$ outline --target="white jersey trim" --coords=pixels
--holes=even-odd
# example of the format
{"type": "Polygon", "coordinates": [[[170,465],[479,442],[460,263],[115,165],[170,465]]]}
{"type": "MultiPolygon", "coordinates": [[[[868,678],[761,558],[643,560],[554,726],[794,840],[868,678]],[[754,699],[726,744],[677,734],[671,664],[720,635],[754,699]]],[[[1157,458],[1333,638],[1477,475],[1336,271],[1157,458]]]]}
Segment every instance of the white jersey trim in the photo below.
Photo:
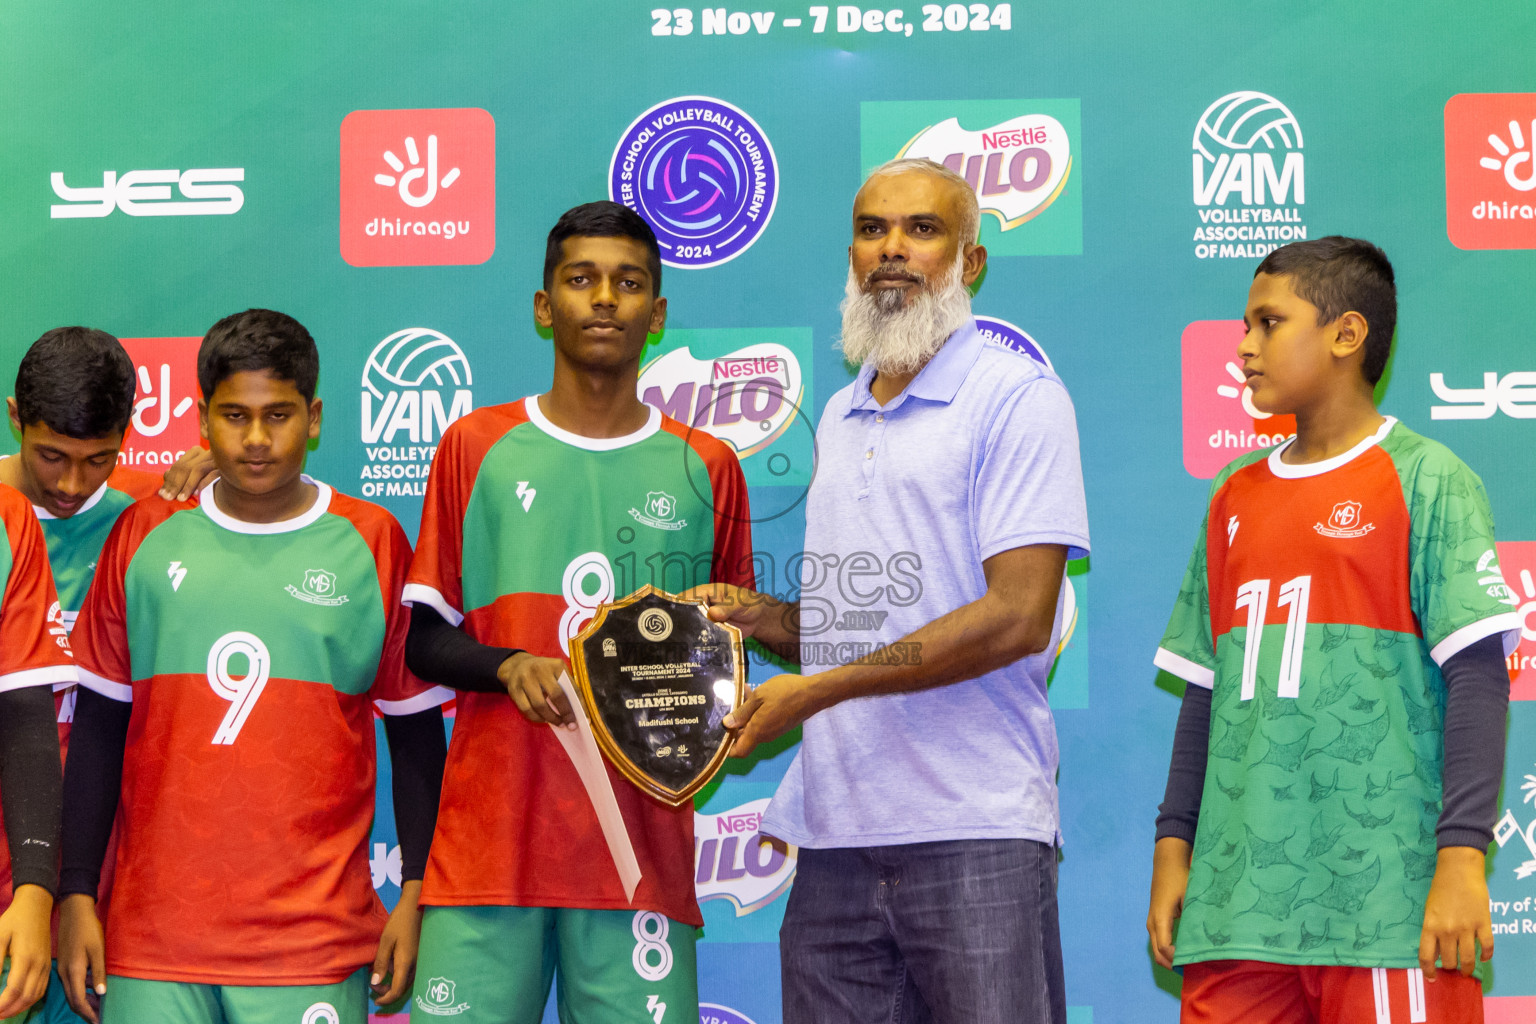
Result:
{"type": "MultiPolygon", "coordinates": [[[[92,510],[103,499],[109,487],[109,483],[105,482],[73,513],[77,516],[92,510]]],[[[40,520],[54,520],[59,518],[40,506],[34,504],[32,507],[36,517],[40,520]]]]}
{"type": "Polygon", "coordinates": [[[413,697],[398,701],[375,700],[374,704],[382,714],[394,716],[408,715],[437,707],[453,699],[455,695],[451,689],[441,686],[433,686],[432,688],[413,697]]]}
{"type": "Polygon", "coordinates": [[[269,523],[251,523],[233,518],[217,506],[214,488],[219,484],[217,479],[204,486],[199,493],[199,504],[209,518],[219,525],[233,532],[252,535],[267,535],[289,533],[311,525],[326,514],[334,492],[329,485],[315,480],[306,474],[301,474],[301,480],[317,487],[318,493],[312,506],[298,516],[285,520],[269,523]]]}
{"type": "Polygon", "coordinates": [[[1187,682],[1211,690],[1214,684],[1214,670],[1200,665],[1169,650],[1159,647],[1153,659],[1154,665],[1183,679],[1187,682]]]}
{"type": "Polygon", "coordinates": [[[80,685],[92,690],[100,695],[117,701],[131,703],[133,699],[133,693],[131,685],[113,681],[97,675],[80,667],[78,673],[80,685]]]}
{"type": "Polygon", "coordinates": [[[1393,416],[1387,416],[1383,424],[1373,433],[1342,454],[1321,461],[1302,464],[1285,464],[1280,457],[1294,442],[1294,436],[1279,445],[1268,457],[1269,468],[1278,478],[1297,479],[1321,475],[1345,465],[1382,441],[1398,421],[1393,416]]]}
{"type": "Polygon", "coordinates": [[[650,405],[647,422],[638,430],[629,434],[612,438],[597,438],[576,434],[556,426],[543,414],[538,401],[539,395],[524,398],[524,405],[529,421],[548,435],[564,443],[589,451],[610,451],[620,449],[645,440],[659,431],[661,426],[661,412],[655,407],[650,405]]]}
{"type": "Polygon", "coordinates": [[[1516,611],[1497,614],[1460,628],[1443,639],[1431,649],[1430,654],[1436,664],[1440,665],[1475,642],[1498,633],[1503,633],[1503,650],[1506,657],[1518,647],[1523,626],[1522,616],[1516,611]]]}
{"type": "Polygon", "coordinates": [[[458,627],[463,621],[465,616],[449,605],[441,593],[434,588],[423,584],[408,583],[402,588],[401,603],[410,606],[423,604],[433,608],[451,625],[458,627]]]}
{"type": "Polygon", "coordinates": [[[7,692],[32,686],[47,685],[52,689],[66,686],[79,681],[79,672],[74,665],[58,665],[22,670],[16,672],[0,675],[0,692],[7,692]]]}

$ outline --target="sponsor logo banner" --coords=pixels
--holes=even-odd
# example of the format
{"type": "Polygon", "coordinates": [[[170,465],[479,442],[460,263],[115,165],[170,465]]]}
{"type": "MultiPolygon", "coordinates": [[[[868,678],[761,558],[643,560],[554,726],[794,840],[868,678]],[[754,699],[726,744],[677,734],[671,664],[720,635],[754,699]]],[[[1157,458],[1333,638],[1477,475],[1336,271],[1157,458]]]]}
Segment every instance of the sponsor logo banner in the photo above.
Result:
{"type": "Polygon", "coordinates": [[[358,494],[368,499],[395,498],[414,499],[406,506],[416,515],[437,446],[447,426],[473,409],[473,371],[462,349],[449,336],[427,327],[413,327],[391,333],[373,347],[361,374],[360,435],[365,455],[358,494]]]}
{"type": "Polygon", "coordinates": [[[1198,119],[1193,138],[1193,201],[1198,215],[1193,237],[1195,257],[1258,259],[1284,243],[1308,238],[1302,210],[1306,199],[1302,128],[1291,111],[1277,98],[1255,91],[1237,91],[1218,98],[1198,119]]]}
{"type": "Polygon", "coordinates": [[[1515,701],[1536,701],[1536,541],[1496,542],[1498,566],[1522,621],[1521,636],[1518,648],[1506,657],[1511,680],[1510,700],[1515,701]]]}
{"type": "Polygon", "coordinates": [[[1032,358],[1054,372],[1051,362],[1043,347],[1025,331],[1012,323],[998,318],[979,315],[975,317],[978,328],[988,343],[1032,358]]]}
{"type": "Polygon", "coordinates": [[[757,1024],[753,1020],[741,1012],[719,1004],[700,1002],[699,1007],[700,1012],[699,1024],[757,1024]]]}
{"type": "Polygon", "coordinates": [[[808,486],[813,471],[814,427],[802,404],[812,396],[812,332],[809,328],[667,330],[654,350],[649,350],[637,384],[640,398],[678,421],[704,430],[730,445],[741,459],[744,475],[749,486],[808,486]]]}
{"type": "Polygon", "coordinates": [[[1254,408],[1236,351],[1245,331],[1241,321],[1193,321],[1182,333],[1182,405],[1184,466],[1191,475],[1203,479],[1213,479],[1225,465],[1246,452],[1280,443],[1296,433],[1294,416],[1267,414],[1254,408]]]}
{"type": "MultiPolygon", "coordinates": [[[[1444,404],[1431,406],[1431,418],[1436,420],[1489,419],[1498,412],[1515,419],[1536,418],[1536,371],[1516,371],[1501,375],[1493,370],[1482,373],[1481,386],[1455,387],[1449,385],[1443,373],[1430,373],[1429,378],[1432,391],[1444,404]]],[[[1471,379],[1471,374],[1457,374],[1460,379],[1471,379]]]]}
{"type": "Polygon", "coordinates": [[[764,798],[745,803],[718,814],[695,813],[696,895],[701,904],[711,900],[726,900],[735,908],[735,917],[743,917],[769,905],[788,890],[795,874],[797,848],[760,834],[761,818],[771,800],[764,798]]]}
{"type": "Polygon", "coordinates": [[[862,102],[861,106],[861,162],[864,174],[895,157],[924,158],[944,165],[964,176],[975,190],[982,213],[981,241],[992,256],[1082,254],[1082,170],[1080,158],[1080,100],[1022,100],[862,102]]]}
{"type": "Polygon", "coordinates": [[[622,134],[614,150],[609,167],[609,198],[636,210],[655,230],[665,265],[693,270],[720,265],[742,254],[761,236],[773,215],[779,188],[779,173],[773,149],[765,133],[745,111],[723,100],[696,95],[668,99],[641,113],[622,134]]]}
{"type": "Polygon", "coordinates": [[[352,266],[383,266],[480,264],[489,260],[495,249],[495,123],[490,113],[478,108],[410,110],[361,110],[348,113],[340,128],[340,252],[352,266]]]}
{"type": "Polygon", "coordinates": [[[1536,249],[1536,93],[1457,94],[1446,103],[1444,115],[1447,235],[1452,243],[1462,249],[1536,249]]]}
{"type": "Polygon", "coordinates": [[[244,168],[197,168],[184,170],[134,170],[120,174],[111,170],[102,172],[101,186],[67,185],[63,171],[50,173],[50,183],[56,196],[64,202],[50,206],[51,219],[103,218],[117,211],[132,217],[166,216],[231,215],[243,208],[244,193],[236,183],[244,181],[244,168]]]}
{"type": "Polygon", "coordinates": [[[136,385],[133,413],[119,458],[120,464],[155,472],[162,472],[187,450],[200,444],[199,419],[197,401],[201,397],[196,374],[197,353],[202,339],[198,337],[167,337],[163,338],[122,338],[121,342],[135,365],[136,385]]]}

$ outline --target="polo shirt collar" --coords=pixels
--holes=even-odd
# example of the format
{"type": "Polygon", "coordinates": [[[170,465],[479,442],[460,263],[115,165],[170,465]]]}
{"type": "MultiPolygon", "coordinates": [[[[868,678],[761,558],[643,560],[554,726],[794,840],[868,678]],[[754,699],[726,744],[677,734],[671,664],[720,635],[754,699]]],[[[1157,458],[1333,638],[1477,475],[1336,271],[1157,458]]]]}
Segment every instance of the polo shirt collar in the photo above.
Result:
{"type": "Polygon", "coordinates": [[[977,359],[985,341],[974,319],[970,319],[952,334],[901,394],[884,408],[873,398],[870,387],[876,371],[872,364],[866,362],[856,378],[853,399],[848,412],[897,408],[910,397],[946,404],[952,401],[977,359]]]}

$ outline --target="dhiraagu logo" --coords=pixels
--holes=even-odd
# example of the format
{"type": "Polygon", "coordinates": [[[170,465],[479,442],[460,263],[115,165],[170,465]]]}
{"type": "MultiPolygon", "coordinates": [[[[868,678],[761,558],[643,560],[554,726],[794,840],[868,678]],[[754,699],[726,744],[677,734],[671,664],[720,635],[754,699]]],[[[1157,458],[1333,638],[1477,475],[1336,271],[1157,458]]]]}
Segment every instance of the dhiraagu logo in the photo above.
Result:
{"type": "Polygon", "coordinates": [[[812,396],[812,331],[807,328],[768,328],[764,329],[667,330],[654,350],[647,353],[637,386],[641,399],[678,421],[707,432],[729,445],[739,458],[749,486],[806,486],[811,482],[814,426],[802,405],[812,396]]]}
{"type": "Polygon", "coordinates": [[[874,101],[861,103],[861,166],[864,174],[895,158],[924,158],[943,165],[966,178],[976,192],[982,215],[981,241],[992,256],[1029,255],[1082,255],[1082,185],[1080,100],[1073,99],[1048,100],[920,101],[874,101]]]}

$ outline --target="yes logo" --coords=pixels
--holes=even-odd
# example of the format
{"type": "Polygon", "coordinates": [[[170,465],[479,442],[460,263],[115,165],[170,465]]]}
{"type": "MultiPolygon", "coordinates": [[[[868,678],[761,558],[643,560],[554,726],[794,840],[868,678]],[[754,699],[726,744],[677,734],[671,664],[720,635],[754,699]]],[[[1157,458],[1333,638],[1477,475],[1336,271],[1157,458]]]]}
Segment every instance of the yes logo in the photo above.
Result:
{"type": "Polygon", "coordinates": [[[342,122],[340,136],[340,249],[344,260],[355,266],[479,264],[488,261],[495,249],[495,123],[489,112],[476,108],[457,109],[352,111],[342,122]]]}
{"type": "Polygon", "coordinates": [[[1294,416],[1266,414],[1253,406],[1236,350],[1245,332],[1241,321],[1197,321],[1187,326],[1181,338],[1182,357],[1183,462],[1191,476],[1210,480],[1228,463],[1245,452],[1277,444],[1296,433],[1294,416]]]}
{"type": "Polygon", "coordinates": [[[63,172],[52,172],[50,181],[53,191],[64,203],[51,206],[50,217],[54,219],[94,218],[107,217],[117,209],[132,217],[155,216],[227,215],[237,213],[243,206],[244,194],[235,183],[244,181],[244,168],[203,168],[185,170],[133,170],[119,176],[116,171],[103,171],[101,187],[73,187],[66,185],[63,172]],[[173,187],[182,198],[173,200],[173,187]]]}
{"type": "Polygon", "coordinates": [[[1082,172],[1079,148],[1081,114],[1079,100],[988,100],[966,101],[865,102],[861,106],[861,161],[864,173],[894,158],[921,158],[940,163],[964,177],[976,192],[983,217],[981,241],[993,256],[1075,254],[1082,253],[1082,172]]]}
{"type": "Polygon", "coordinates": [[[160,473],[185,451],[201,444],[196,403],[200,395],[196,374],[196,360],[201,337],[169,337],[164,338],[123,338],[122,343],[135,365],[137,387],[131,420],[119,458],[119,463],[160,473]]]}
{"type": "Polygon", "coordinates": [[[1435,395],[1447,404],[1431,406],[1431,418],[1435,420],[1486,419],[1493,417],[1496,411],[1516,419],[1536,418],[1536,372],[1518,371],[1501,376],[1492,370],[1483,373],[1482,387],[1461,388],[1448,386],[1443,373],[1430,373],[1430,385],[1435,395]]]}
{"type": "Polygon", "coordinates": [[[1451,242],[1460,249],[1536,249],[1536,93],[1458,94],[1447,102],[1444,112],[1447,234],[1451,242]]]}

